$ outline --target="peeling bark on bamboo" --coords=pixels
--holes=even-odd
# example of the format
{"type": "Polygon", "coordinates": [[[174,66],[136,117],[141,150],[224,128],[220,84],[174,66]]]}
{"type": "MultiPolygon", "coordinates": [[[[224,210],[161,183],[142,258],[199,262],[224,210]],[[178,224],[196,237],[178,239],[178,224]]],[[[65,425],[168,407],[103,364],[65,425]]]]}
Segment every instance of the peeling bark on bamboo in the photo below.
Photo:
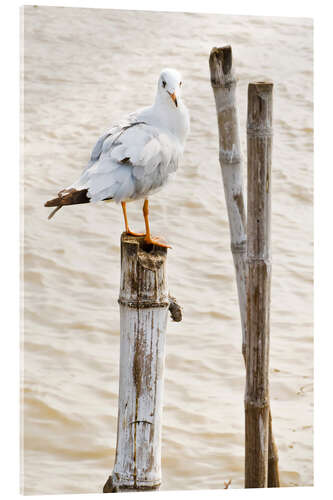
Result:
{"type": "Polygon", "coordinates": [[[119,301],[120,307],[120,363],[118,425],[116,455],[114,469],[103,489],[104,493],[127,491],[157,490],[161,482],[161,423],[164,365],[165,356],[164,352],[167,317],[169,304],[165,269],[167,250],[156,246],[149,252],[145,251],[143,237],[132,237],[123,233],[121,240],[121,281],[119,301]]]}
{"type": "Polygon", "coordinates": [[[249,83],[248,94],[248,118],[247,127],[248,149],[248,192],[247,247],[248,276],[247,287],[247,330],[246,363],[245,420],[245,488],[268,487],[269,399],[269,384],[268,380],[269,360],[269,328],[270,306],[271,257],[270,248],[271,210],[271,161],[272,139],[272,95],[273,85],[269,83],[249,83]]]}

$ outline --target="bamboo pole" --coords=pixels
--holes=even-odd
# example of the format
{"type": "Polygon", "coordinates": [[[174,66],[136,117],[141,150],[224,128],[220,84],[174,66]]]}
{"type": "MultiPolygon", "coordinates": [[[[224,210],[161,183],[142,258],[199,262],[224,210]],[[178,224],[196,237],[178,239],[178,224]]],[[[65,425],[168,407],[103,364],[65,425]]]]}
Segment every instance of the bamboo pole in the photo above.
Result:
{"type": "MultiPolygon", "coordinates": [[[[246,252],[246,221],[244,205],[242,165],[242,159],[236,99],[236,79],[233,68],[232,51],[230,45],[220,48],[212,48],[209,61],[210,66],[211,82],[214,94],[218,121],[219,137],[219,155],[229,222],[231,241],[231,247],[235,268],[242,329],[242,353],[246,365],[246,344],[247,340],[246,321],[246,289],[247,275],[246,252]]],[[[271,419],[270,417],[269,451],[269,487],[279,487],[278,455],[272,431],[271,419]]]]}
{"type": "Polygon", "coordinates": [[[242,159],[239,133],[238,114],[236,104],[236,80],[232,65],[232,51],[230,46],[219,48],[212,48],[209,61],[210,66],[211,82],[215,99],[219,133],[219,158],[221,169],[228,215],[231,243],[231,247],[235,268],[242,329],[242,352],[245,357],[246,343],[246,262],[245,258],[246,248],[246,221],[244,205],[243,188],[242,159]]]}
{"type": "Polygon", "coordinates": [[[248,154],[248,211],[247,252],[248,272],[247,295],[247,311],[246,380],[245,403],[245,488],[263,488],[268,486],[269,414],[269,336],[271,265],[270,236],[271,228],[271,161],[272,139],[272,98],[273,84],[265,82],[249,83],[248,92],[248,109],[247,132],[248,154]]]}
{"type": "MultiPolygon", "coordinates": [[[[121,277],[119,303],[120,307],[120,367],[117,442],[114,469],[103,489],[104,494],[126,491],[158,490],[161,483],[161,422],[165,356],[164,351],[169,300],[166,288],[166,263],[167,249],[154,246],[150,253],[144,249],[143,237],[129,236],[123,233],[121,239],[121,277]]],[[[173,300],[173,308],[177,308],[177,303],[173,300]]]]}

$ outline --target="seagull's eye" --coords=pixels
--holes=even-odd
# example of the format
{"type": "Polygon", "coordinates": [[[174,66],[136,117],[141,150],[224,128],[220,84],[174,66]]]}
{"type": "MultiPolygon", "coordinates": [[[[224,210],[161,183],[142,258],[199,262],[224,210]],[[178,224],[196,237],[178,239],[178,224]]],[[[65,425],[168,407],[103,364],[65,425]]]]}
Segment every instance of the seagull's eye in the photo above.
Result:
{"type": "Polygon", "coordinates": [[[166,86],[166,83],[163,79],[162,84],[163,88],[167,87],[166,86]]]}
{"type": "Polygon", "coordinates": [[[182,85],[182,80],[179,84],[180,88],[182,85]]]}

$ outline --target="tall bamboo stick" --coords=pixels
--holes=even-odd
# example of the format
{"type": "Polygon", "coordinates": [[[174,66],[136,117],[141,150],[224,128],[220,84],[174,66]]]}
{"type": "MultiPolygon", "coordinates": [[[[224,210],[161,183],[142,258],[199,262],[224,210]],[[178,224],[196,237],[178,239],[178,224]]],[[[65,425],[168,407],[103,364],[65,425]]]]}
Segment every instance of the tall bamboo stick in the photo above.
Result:
{"type": "Polygon", "coordinates": [[[245,356],[246,334],[246,262],[245,258],[246,248],[246,221],[244,205],[243,188],[242,159],[239,133],[238,114],[236,104],[236,80],[232,65],[232,51],[230,46],[219,48],[212,48],[209,61],[210,66],[211,82],[215,99],[219,133],[219,156],[227,208],[231,241],[231,247],[236,273],[237,286],[242,328],[242,351],[245,356]]]}
{"type": "MultiPolygon", "coordinates": [[[[233,68],[232,51],[230,45],[220,48],[213,48],[209,60],[212,86],[214,94],[218,121],[219,137],[219,156],[226,200],[231,238],[231,248],[235,266],[242,331],[242,352],[246,365],[246,341],[247,337],[246,328],[246,277],[247,273],[246,256],[246,220],[244,206],[242,166],[242,159],[236,99],[236,80],[233,68]]],[[[271,419],[270,417],[269,452],[269,487],[280,487],[278,465],[278,455],[272,431],[271,419]]]]}
{"type": "Polygon", "coordinates": [[[269,361],[269,338],[271,263],[270,238],[271,220],[271,161],[272,139],[272,95],[273,87],[272,83],[260,82],[248,84],[248,112],[247,131],[248,153],[248,184],[247,251],[248,271],[247,294],[247,320],[246,373],[245,410],[245,488],[263,488],[268,486],[269,413],[269,383],[268,379],[269,361]]]}
{"type": "MultiPolygon", "coordinates": [[[[161,483],[161,428],[162,400],[164,377],[164,348],[169,300],[166,288],[166,261],[167,249],[155,246],[151,252],[145,251],[143,237],[132,237],[123,233],[121,240],[121,278],[119,302],[120,306],[120,368],[117,443],[114,469],[103,489],[104,494],[125,491],[158,490],[161,483]]],[[[177,303],[173,299],[172,308],[177,310],[177,303]]]]}

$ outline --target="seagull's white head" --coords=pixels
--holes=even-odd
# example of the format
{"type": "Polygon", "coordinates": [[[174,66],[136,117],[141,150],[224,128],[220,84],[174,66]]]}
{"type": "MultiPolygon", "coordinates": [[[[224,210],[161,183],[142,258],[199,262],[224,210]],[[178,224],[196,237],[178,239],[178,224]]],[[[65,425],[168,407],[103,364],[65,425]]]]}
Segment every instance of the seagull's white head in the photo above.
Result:
{"type": "Polygon", "coordinates": [[[173,107],[178,107],[180,102],[181,94],[182,79],[180,74],[177,70],[169,68],[165,68],[161,73],[158,82],[157,98],[163,102],[173,107]]]}

